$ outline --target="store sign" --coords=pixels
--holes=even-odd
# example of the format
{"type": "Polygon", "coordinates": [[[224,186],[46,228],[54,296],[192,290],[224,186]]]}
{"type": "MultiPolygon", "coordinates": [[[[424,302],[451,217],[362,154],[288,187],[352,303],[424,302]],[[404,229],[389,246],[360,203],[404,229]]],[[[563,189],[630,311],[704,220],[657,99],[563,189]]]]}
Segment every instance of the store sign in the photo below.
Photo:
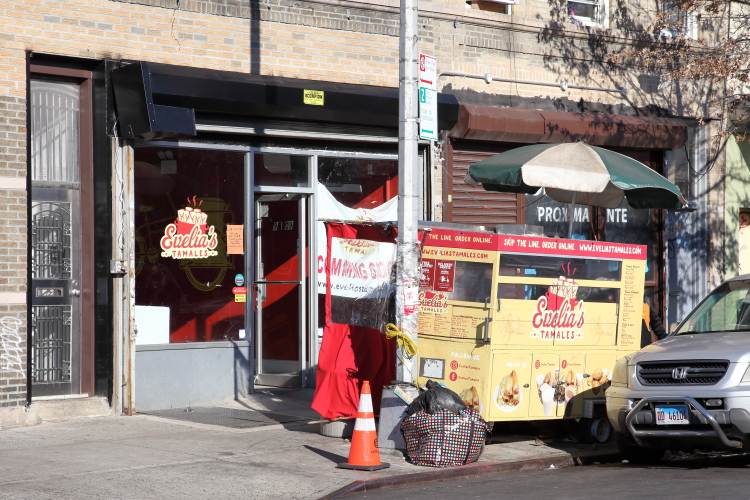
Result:
{"type": "Polygon", "coordinates": [[[437,78],[436,63],[436,58],[425,54],[419,54],[419,114],[420,118],[419,133],[420,138],[434,141],[438,140],[437,90],[436,82],[437,78]]]}
{"type": "Polygon", "coordinates": [[[160,246],[162,250],[161,256],[177,259],[203,259],[215,256],[219,253],[214,249],[217,247],[218,241],[214,226],[207,226],[208,215],[196,207],[188,207],[178,210],[178,216],[174,223],[167,225],[163,236],[160,241],[160,246]]]}
{"type": "Polygon", "coordinates": [[[423,291],[419,293],[419,309],[420,313],[425,313],[442,314],[447,312],[448,308],[448,297],[443,293],[435,293],[427,291],[423,291]]]}
{"type": "Polygon", "coordinates": [[[583,329],[585,322],[584,302],[576,299],[578,283],[561,275],[560,279],[554,279],[546,294],[537,300],[536,308],[531,319],[531,338],[536,338],[545,341],[571,341],[584,338],[583,329]]]}

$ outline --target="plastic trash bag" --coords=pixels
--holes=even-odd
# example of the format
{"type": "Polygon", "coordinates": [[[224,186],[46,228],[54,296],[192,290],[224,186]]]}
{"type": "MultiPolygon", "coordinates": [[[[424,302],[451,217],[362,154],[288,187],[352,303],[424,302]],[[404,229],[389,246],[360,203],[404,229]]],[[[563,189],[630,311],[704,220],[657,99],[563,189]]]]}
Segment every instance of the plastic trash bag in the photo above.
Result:
{"type": "Polygon", "coordinates": [[[467,406],[455,392],[442,386],[435,381],[429,380],[426,384],[427,390],[419,395],[411,404],[406,412],[406,416],[411,416],[420,411],[433,415],[443,410],[445,410],[458,415],[462,410],[466,410],[467,406]]]}

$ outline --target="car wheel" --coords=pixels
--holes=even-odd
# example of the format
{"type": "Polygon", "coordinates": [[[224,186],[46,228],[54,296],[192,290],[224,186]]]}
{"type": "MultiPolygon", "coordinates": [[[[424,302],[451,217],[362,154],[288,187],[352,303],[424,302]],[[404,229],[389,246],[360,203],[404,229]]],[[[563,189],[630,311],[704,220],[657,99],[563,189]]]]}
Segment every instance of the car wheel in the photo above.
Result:
{"type": "Polygon", "coordinates": [[[662,458],[667,450],[660,448],[642,447],[635,443],[631,436],[626,433],[619,433],[615,433],[616,443],[622,458],[633,464],[657,464],[662,458]]]}

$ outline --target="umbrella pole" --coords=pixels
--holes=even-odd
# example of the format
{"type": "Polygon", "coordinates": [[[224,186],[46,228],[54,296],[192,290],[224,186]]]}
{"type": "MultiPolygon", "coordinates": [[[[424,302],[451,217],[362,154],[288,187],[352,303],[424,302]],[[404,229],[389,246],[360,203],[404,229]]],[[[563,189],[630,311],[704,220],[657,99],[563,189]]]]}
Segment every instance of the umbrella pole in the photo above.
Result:
{"type": "Polygon", "coordinates": [[[569,209],[568,214],[568,239],[572,239],[572,231],[574,215],[574,211],[576,202],[576,192],[572,192],[572,198],[569,209]]]}

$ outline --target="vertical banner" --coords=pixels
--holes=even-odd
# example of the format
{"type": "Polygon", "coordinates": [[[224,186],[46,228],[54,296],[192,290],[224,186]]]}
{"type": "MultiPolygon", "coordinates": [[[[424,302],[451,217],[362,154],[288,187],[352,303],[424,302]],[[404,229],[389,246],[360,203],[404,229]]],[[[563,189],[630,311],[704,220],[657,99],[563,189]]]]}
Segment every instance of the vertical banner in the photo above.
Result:
{"type": "Polygon", "coordinates": [[[397,347],[395,339],[388,339],[380,330],[384,317],[378,310],[391,304],[391,270],[395,256],[396,229],[356,224],[326,223],[328,249],[324,268],[326,275],[326,321],[318,361],[315,393],[311,407],[325,418],[356,417],[362,380],[367,380],[371,383],[374,412],[378,414],[381,400],[382,388],[395,378],[396,352],[397,347]]]}

